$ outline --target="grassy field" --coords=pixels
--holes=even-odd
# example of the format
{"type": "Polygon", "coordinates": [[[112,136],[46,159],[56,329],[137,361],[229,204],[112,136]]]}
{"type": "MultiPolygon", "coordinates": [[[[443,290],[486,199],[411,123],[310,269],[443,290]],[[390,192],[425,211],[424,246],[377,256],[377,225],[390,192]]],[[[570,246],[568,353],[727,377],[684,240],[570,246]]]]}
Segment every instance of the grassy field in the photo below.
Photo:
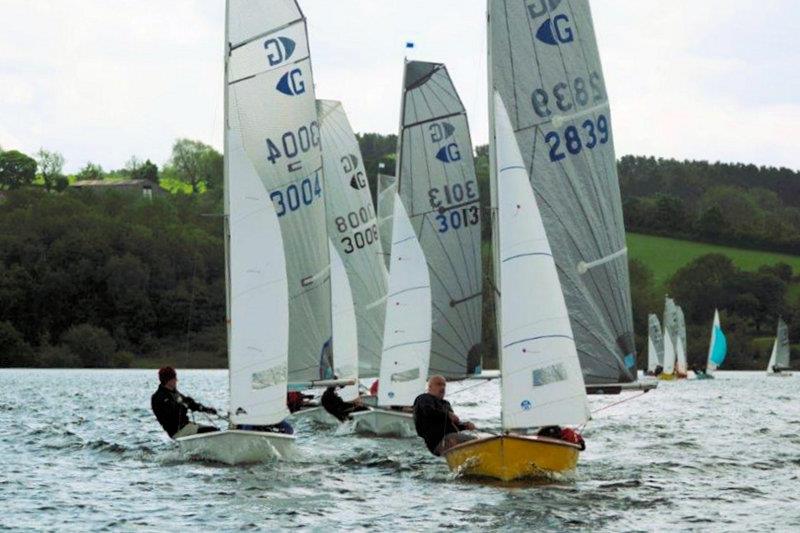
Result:
{"type": "MultiPolygon", "coordinates": [[[[776,253],[742,249],[640,234],[627,233],[627,243],[630,257],[641,261],[654,273],[654,280],[657,285],[665,283],[676,271],[690,262],[696,257],[711,253],[718,253],[726,255],[732,259],[737,266],[745,270],[757,270],[760,266],[779,263],[786,263],[792,266],[795,273],[800,273],[800,256],[795,256],[776,253]]],[[[793,285],[789,294],[800,291],[800,285],[793,285]]]]}

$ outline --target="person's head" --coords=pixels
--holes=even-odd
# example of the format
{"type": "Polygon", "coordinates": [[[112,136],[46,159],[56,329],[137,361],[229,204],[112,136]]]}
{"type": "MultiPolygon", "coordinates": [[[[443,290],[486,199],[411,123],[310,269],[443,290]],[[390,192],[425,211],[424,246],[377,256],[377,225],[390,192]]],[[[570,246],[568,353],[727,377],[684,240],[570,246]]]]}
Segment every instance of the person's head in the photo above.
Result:
{"type": "Polygon", "coordinates": [[[432,395],[440,399],[444,399],[446,388],[446,380],[443,376],[439,375],[434,375],[429,378],[427,384],[427,392],[432,395]]]}
{"type": "Polygon", "coordinates": [[[158,373],[160,384],[169,389],[175,390],[177,383],[177,377],[176,372],[174,368],[170,366],[166,366],[159,369],[158,373]]]}

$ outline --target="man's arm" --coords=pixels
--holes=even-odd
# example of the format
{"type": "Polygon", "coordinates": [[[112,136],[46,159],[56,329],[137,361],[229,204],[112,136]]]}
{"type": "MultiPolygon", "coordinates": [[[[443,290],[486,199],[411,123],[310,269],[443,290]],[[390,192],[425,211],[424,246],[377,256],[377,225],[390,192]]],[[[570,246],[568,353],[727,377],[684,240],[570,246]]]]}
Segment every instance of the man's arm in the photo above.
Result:
{"type": "Polygon", "coordinates": [[[183,401],[189,410],[194,411],[207,412],[205,413],[217,414],[216,409],[205,406],[194,400],[190,397],[186,396],[182,396],[183,401]]]}
{"type": "Polygon", "coordinates": [[[429,395],[415,401],[414,409],[415,415],[426,417],[434,417],[436,416],[447,417],[450,411],[448,405],[442,402],[438,402],[429,395]]]}

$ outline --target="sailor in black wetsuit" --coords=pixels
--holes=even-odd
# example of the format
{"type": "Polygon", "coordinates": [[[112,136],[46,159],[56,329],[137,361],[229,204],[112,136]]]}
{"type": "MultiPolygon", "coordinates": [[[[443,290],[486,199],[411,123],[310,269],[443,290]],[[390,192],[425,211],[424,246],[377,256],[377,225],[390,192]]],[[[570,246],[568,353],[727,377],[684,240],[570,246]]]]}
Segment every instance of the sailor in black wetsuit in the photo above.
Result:
{"type": "Polygon", "coordinates": [[[174,368],[167,366],[158,371],[160,384],[157,390],[151,397],[151,407],[157,419],[163,428],[172,439],[199,433],[218,431],[218,428],[211,426],[202,426],[190,422],[187,415],[188,410],[214,414],[218,412],[213,408],[206,407],[187,396],[183,395],[177,391],[177,377],[174,368]]]}
{"type": "Polygon", "coordinates": [[[321,398],[321,404],[326,411],[335,417],[341,422],[343,422],[350,419],[350,414],[354,412],[368,410],[368,408],[362,405],[359,398],[352,402],[345,402],[336,392],[337,387],[331,386],[326,389],[321,398]]]}
{"type": "Polygon", "coordinates": [[[449,402],[444,400],[446,381],[443,376],[435,375],[428,379],[427,392],[418,396],[414,402],[414,420],[417,434],[424,439],[427,447],[432,454],[439,455],[454,445],[474,439],[474,435],[461,432],[465,430],[475,430],[475,426],[470,422],[462,423],[453,411],[449,402]]]}

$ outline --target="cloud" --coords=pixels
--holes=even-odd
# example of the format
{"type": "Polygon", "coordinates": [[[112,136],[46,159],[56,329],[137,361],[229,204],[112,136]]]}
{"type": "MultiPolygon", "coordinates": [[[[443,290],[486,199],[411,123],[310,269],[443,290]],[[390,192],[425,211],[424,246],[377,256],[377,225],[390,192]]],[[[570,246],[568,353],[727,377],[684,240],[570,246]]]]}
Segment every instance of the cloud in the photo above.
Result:
{"type": "MultiPolygon", "coordinates": [[[[88,159],[109,168],[119,168],[132,154],[161,164],[168,158],[173,141],[180,136],[198,139],[220,148],[222,136],[222,67],[224,4],[221,0],[3,0],[0,9],[5,31],[0,32],[0,145],[33,152],[42,146],[64,152],[69,170],[79,169],[88,159]]],[[[800,10],[792,0],[754,2],[747,0],[705,0],[701,2],[664,2],[660,0],[605,0],[591,4],[611,104],[617,153],[749,162],[800,167],[794,136],[800,119],[800,50],[795,29],[800,26],[800,10]]],[[[468,110],[474,145],[487,143],[485,2],[481,0],[406,0],[399,2],[367,0],[300,0],[309,24],[317,97],[342,100],[356,131],[397,132],[405,41],[415,41],[412,58],[445,62],[468,110]]]]}

